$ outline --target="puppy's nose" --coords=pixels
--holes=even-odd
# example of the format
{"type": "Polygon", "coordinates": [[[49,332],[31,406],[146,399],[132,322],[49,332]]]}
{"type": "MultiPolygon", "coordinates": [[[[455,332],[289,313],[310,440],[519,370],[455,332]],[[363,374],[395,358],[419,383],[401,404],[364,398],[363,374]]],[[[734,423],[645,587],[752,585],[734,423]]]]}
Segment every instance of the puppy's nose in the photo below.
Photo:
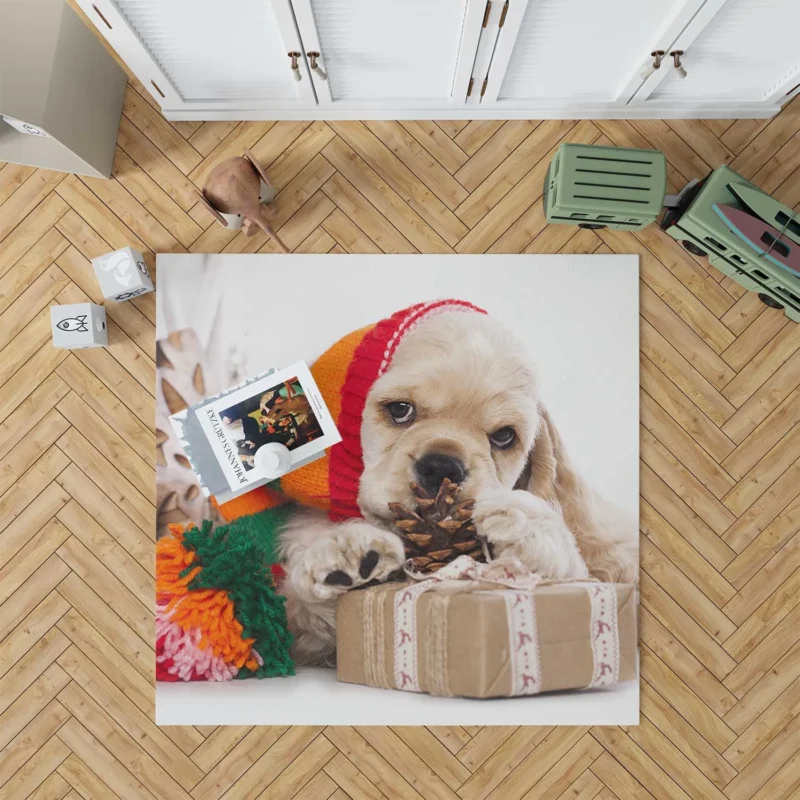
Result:
{"type": "Polygon", "coordinates": [[[456,484],[460,484],[466,476],[466,469],[463,463],[457,458],[443,454],[434,453],[423,456],[416,462],[415,469],[419,482],[423,488],[432,493],[436,492],[446,477],[456,484]]]}

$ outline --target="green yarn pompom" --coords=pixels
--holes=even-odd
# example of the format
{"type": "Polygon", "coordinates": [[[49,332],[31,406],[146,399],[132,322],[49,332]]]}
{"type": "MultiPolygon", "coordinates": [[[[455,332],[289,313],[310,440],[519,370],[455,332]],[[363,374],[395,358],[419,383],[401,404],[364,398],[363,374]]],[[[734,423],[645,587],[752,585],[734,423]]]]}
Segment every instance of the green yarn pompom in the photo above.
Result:
{"type": "Polygon", "coordinates": [[[235,617],[243,627],[242,638],[255,640],[253,646],[264,662],[256,670],[240,669],[237,678],[255,677],[259,678],[294,675],[294,666],[290,653],[292,637],[288,629],[284,597],[277,594],[270,568],[277,560],[277,542],[279,533],[294,511],[293,506],[284,505],[241,518],[214,529],[211,521],[205,521],[201,527],[188,530],[184,535],[184,546],[196,553],[197,559],[190,569],[202,566],[201,570],[188,586],[190,590],[202,589],[225,590],[233,603],[235,617]]]}

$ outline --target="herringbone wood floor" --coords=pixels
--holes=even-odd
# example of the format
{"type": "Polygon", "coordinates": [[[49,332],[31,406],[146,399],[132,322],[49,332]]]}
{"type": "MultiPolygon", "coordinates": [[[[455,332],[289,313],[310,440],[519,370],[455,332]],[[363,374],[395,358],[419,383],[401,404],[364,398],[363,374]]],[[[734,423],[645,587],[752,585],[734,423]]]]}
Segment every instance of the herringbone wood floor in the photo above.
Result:
{"type": "Polygon", "coordinates": [[[800,329],[652,227],[636,234],[546,226],[539,192],[555,145],[564,140],[662,148],[667,153],[673,190],[724,161],[789,205],[800,204],[800,100],[772,121],[321,122],[167,123],[135,81],[128,88],[112,181],[91,180],[12,165],[0,166],[0,796],[7,798],[289,799],[404,798],[445,800],[708,798],[779,800],[800,795],[800,329]],[[272,243],[226,232],[196,202],[195,190],[213,164],[250,146],[279,188],[276,227],[289,246],[298,252],[621,252],[641,255],[642,720],[637,728],[158,728],[153,724],[154,366],[154,295],[108,308],[110,347],[71,352],[51,348],[48,305],[99,297],[88,258],[128,243],[151,253],[273,250],[272,243]]]}

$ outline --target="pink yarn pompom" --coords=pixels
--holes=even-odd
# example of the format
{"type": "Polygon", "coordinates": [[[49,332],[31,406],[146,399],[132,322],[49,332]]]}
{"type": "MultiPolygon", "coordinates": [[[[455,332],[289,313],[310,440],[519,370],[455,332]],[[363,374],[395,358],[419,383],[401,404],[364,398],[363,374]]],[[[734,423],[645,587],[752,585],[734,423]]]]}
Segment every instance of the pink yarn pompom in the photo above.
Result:
{"type": "Polygon", "coordinates": [[[220,656],[215,656],[211,647],[200,648],[202,633],[199,629],[184,630],[165,613],[166,605],[159,605],[157,609],[156,622],[156,641],[162,640],[161,652],[156,655],[156,662],[160,664],[169,663],[167,671],[183,681],[197,680],[218,681],[229,681],[236,677],[238,670],[234,665],[226,663],[220,656]]]}

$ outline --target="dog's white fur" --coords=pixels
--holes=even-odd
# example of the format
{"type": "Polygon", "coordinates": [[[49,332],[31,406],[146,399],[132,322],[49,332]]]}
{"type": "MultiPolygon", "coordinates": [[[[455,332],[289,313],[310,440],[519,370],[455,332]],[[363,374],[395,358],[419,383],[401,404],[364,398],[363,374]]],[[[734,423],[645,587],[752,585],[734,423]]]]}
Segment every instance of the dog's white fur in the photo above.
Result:
{"type": "Polygon", "coordinates": [[[438,453],[458,458],[468,470],[461,487],[463,496],[476,498],[474,517],[478,533],[489,542],[496,557],[513,556],[546,578],[578,578],[590,575],[605,581],[637,582],[638,574],[637,525],[587,487],[571,466],[555,428],[540,401],[536,376],[519,342],[496,319],[475,313],[449,311],[423,319],[401,342],[387,371],[375,382],[367,398],[361,433],[364,464],[358,499],[364,518],[334,524],[321,512],[309,510],[301,513],[282,535],[282,552],[288,565],[284,586],[290,627],[295,636],[295,657],[299,663],[331,664],[335,656],[335,605],[339,594],[370,581],[383,580],[402,567],[404,556],[401,541],[394,533],[388,502],[415,505],[409,483],[415,479],[414,463],[425,454],[438,453]],[[413,402],[417,415],[412,423],[395,424],[387,411],[388,402],[413,402]],[[517,437],[513,446],[502,450],[491,446],[488,435],[504,426],[514,427],[517,437]],[[327,584],[324,579],[334,571],[347,573],[353,583],[349,586],[327,584]],[[362,576],[361,561],[371,550],[379,555],[376,567],[362,576]]]}

